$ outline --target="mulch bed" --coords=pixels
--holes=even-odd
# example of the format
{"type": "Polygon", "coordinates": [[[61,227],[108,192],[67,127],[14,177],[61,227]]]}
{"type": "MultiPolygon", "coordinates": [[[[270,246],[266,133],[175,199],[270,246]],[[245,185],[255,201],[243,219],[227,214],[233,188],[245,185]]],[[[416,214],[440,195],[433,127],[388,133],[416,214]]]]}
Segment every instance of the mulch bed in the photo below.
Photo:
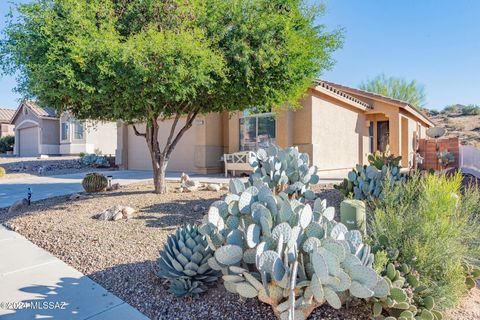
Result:
{"type": "MultiPolygon", "coordinates": [[[[209,205],[224,195],[226,191],[215,192],[201,191],[190,193],[171,193],[164,195],[152,194],[151,184],[133,184],[113,192],[85,195],[81,199],[71,201],[65,196],[35,202],[25,211],[9,215],[6,210],[0,210],[0,223],[6,223],[33,242],[80,271],[152,319],[275,319],[269,305],[263,304],[256,299],[241,300],[238,296],[226,291],[220,283],[211,289],[204,295],[196,299],[177,299],[167,291],[167,284],[156,276],[157,271],[156,260],[169,234],[182,224],[199,222],[209,205]],[[95,214],[115,205],[131,206],[139,211],[132,220],[102,221],[91,218],[95,214]]],[[[370,306],[358,299],[347,309],[336,310],[326,305],[320,307],[311,315],[310,319],[334,319],[367,320],[371,313],[370,306]]],[[[315,191],[319,193],[321,198],[327,198],[328,204],[338,209],[343,196],[331,186],[317,186],[315,191]]],[[[168,189],[173,190],[178,184],[171,183],[168,189]]]]}

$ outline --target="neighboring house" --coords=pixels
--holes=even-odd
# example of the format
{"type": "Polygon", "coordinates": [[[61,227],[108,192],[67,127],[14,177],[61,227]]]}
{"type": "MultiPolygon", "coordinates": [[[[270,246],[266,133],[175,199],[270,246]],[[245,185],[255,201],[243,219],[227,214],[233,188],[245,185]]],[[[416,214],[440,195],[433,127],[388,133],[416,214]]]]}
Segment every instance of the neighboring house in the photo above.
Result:
{"type": "MultiPolygon", "coordinates": [[[[302,106],[296,110],[281,110],[276,112],[255,114],[251,112],[238,113],[231,115],[227,113],[214,113],[199,117],[185,134],[171,155],[168,169],[174,171],[186,171],[202,173],[222,171],[221,156],[225,153],[232,153],[244,150],[253,150],[274,143],[282,147],[297,146],[301,152],[307,152],[310,156],[311,163],[316,165],[321,171],[332,170],[349,169],[359,163],[365,165],[369,153],[385,150],[388,144],[393,154],[402,156],[402,166],[407,167],[413,166],[417,138],[424,138],[426,129],[434,125],[430,119],[407,103],[368,92],[343,86],[319,79],[308,91],[301,101],[302,106]]],[[[131,125],[124,124],[118,127],[117,163],[125,169],[151,170],[151,160],[144,138],[136,136],[131,125]]],[[[161,143],[165,142],[172,120],[161,123],[159,134],[161,143]]],[[[144,129],[144,125],[136,124],[140,132],[144,129]]]]}
{"type": "Polygon", "coordinates": [[[0,108],[0,137],[2,137],[10,135],[14,135],[14,125],[10,124],[10,122],[15,112],[15,110],[3,108],[0,108]]]}
{"type": "Polygon", "coordinates": [[[53,109],[46,107],[41,107],[31,100],[24,100],[17,109],[11,121],[15,126],[15,141],[14,154],[20,156],[57,155],[75,155],[81,153],[89,153],[100,152],[104,154],[115,154],[116,144],[116,123],[109,123],[89,121],[78,121],[66,114],[59,117],[53,109]]]}

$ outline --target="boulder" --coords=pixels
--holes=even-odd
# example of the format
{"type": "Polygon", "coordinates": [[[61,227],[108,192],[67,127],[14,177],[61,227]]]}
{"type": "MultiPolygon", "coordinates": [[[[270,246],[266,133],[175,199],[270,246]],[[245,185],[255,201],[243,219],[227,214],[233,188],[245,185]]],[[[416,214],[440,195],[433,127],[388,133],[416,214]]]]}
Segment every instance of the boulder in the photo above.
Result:
{"type": "Polygon", "coordinates": [[[123,217],[122,212],[122,211],[124,207],[120,206],[115,206],[105,210],[99,214],[97,216],[98,219],[107,221],[110,220],[114,220],[114,218],[116,218],[115,220],[121,219],[123,217]]]}
{"type": "Polygon", "coordinates": [[[220,191],[221,187],[219,184],[217,184],[211,183],[213,184],[208,184],[207,186],[207,190],[211,191],[215,191],[216,192],[220,191]]]}
{"type": "Polygon", "coordinates": [[[182,174],[180,178],[180,182],[182,185],[186,183],[186,181],[189,181],[190,179],[188,175],[189,174],[187,174],[183,172],[182,173],[182,174]]]}
{"type": "Polygon", "coordinates": [[[10,207],[8,211],[8,213],[11,213],[16,212],[25,208],[28,206],[28,200],[24,198],[24,199],[19,200],[13,203],[10,207]]]}
{"type": "Polygon", "coordinates": [[[77,193],[73,194],[69,196],[69,200],[73,201],[74,200],[80,199],[81,197],[81,195],[77,193]]]}
{"type": "Polygon", "coordinates": [[[133,208],[127,206],[122,209],[122,216],[124,219],[128,219],[132,218],[134,214],[137,211],[133,208]]]}
{"type": "Polygon", "coordinates": [[[119,189],[120,188],[120,184],[119,183],[115,183],[110,186],[112,187],[109,187],[105,190],[110,191],[114,191],[119,189]]]}

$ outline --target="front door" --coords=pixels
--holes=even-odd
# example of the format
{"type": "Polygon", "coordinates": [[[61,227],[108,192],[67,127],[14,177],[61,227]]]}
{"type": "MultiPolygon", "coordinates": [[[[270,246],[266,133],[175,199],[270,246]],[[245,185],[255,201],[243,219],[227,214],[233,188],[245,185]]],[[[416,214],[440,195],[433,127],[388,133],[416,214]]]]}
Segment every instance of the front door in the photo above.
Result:
{"type": "Polygon", "coordinates": [[[389,143],[389,121],[378,121],[377,124],[377,150],[381,152],[385,152],[387,150],[387,146],[389,143]]]}

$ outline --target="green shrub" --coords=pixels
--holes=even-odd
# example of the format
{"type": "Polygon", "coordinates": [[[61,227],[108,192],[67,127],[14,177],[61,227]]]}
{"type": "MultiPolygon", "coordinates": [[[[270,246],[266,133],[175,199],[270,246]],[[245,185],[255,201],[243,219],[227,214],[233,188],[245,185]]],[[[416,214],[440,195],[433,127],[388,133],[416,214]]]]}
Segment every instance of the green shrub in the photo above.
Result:
{"type": "Polygon", "coordinates": [[[466,260],[477,259],[479,255],[478,239],[480,232],[479,215],[478,210],[480,205],[474,202],[480,198],[478,189],[470,189],[462,194],[460,190],[462,177],[459,173],[449,178],[442,175],[429,175],[425,177],[414,175],[407,183],[399,184],[392,188],[388,187],[384,189],[384,200],[376,210],[371,224],[372,230],[372,237],[378,241],[387,242],[388,247],[396,248],[400,251],[398,258],[400,262],[409,264],[418,271],[424,283],[432,289],[432,296],[441,310],[454,306],[466,291],[464,264],[466,260]]]}
{"type": "Polygon", "coordinates": [[[5,136],[0,138],[0,153],[5,153],[8,151],[13,151],[14,141],[15,140],[14,136],[5,136]]]}

